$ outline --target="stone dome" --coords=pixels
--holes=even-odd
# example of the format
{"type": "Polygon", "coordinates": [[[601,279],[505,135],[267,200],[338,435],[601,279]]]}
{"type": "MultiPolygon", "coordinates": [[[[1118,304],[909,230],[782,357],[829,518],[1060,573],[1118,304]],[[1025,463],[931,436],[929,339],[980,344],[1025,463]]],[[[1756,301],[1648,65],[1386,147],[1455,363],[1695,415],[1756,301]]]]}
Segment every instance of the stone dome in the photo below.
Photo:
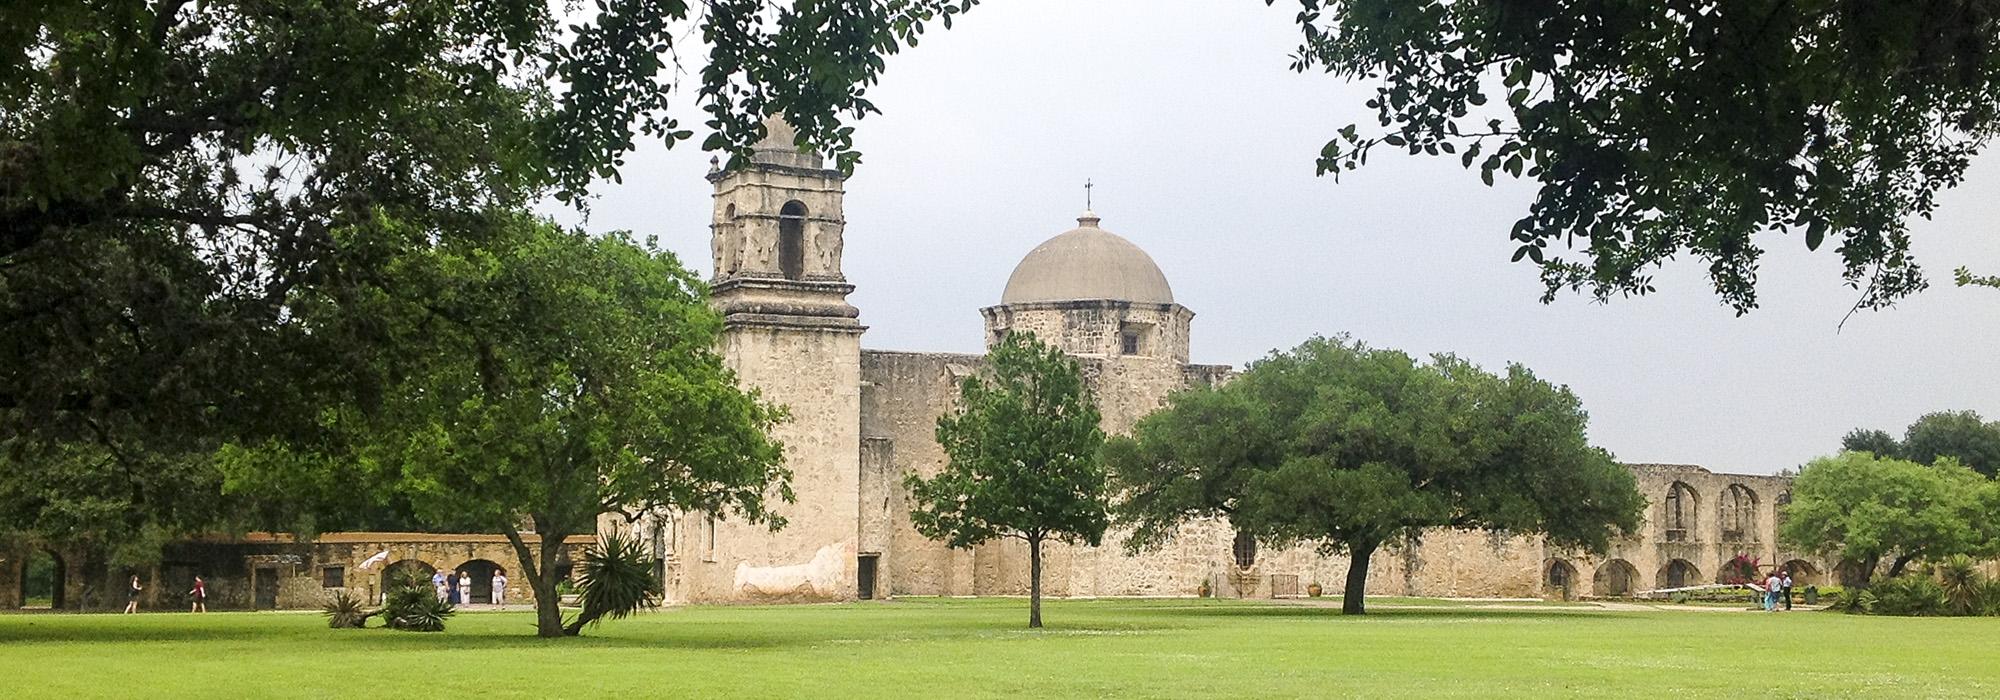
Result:
{"type": "Polygon", "coordinates": [[[1107,300],[1162,304],[1174,303],[1172,293],[1166,277],[1146,252],[1128,240],[1098,227],[1099,218],[1087,211],[1078,221],[1079,226],[1043,242],[1026,255],[1010,276],[1001,299],[1002,304],[1088,300],[1107,300]]]}

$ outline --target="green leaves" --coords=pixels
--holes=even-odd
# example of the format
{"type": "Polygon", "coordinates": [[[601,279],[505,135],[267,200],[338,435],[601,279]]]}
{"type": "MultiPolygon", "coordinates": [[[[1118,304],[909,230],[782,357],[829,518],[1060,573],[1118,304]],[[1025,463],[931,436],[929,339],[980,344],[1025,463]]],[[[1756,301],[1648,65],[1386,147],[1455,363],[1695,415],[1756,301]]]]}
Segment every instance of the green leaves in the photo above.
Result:
{"type": "Polygon", "coordinates": [[[1001,536],[1037,542],[1044,538],[1097,544],[1108,526],[1106,476],[1098,454],[1104,440],[1098,410],[1073,359],[1025,334],[1011,334],[988,354],[988,373],[963,380],[958,410],[939,419],[936,437],[951,461],[942,472],[928,479],[913,474],[907,481],[914,503],[911,519],[919,532],[955,547],[969,547],[1001,536]]]}
{"type": "Polygon", "coordinates": [[[1104,451],[1120,492],[1119,522],[1134,529],[1127,548],[1137,549],[1165,543],[1179,524],[1193,518],[1226,517],[1237,530],[1274,544],[1314,543],[1327,551],[1348,551],[1363,556],[1399,537],[1436,527],[1481,528],[1513,533],[1544,533],[1555,546],[1601,550],[1617,532],[1636,530],[1642,502],[1630,473],[1585,441],[1585,416],[1575,397],[1515,365],[1500,377],[1447,354],[1422,362],[1396,351],[1376,349],[1344,338],[1315,338],[1288,352],[1274,353],[1222,387],[1189,389],[1173,396],[1168,406],[1140,421],[1132,437],[1113,439],[1104,451]]]}
{"type": "Polygon", "coordinates": [[[1547,301],[1565,289],[1599,298],[1651,293],[1650,272],[1683,252],[1705,261],[1717,296],[1740,314],[1756,307],[1757,237],[1801,227],[1811,251],[1834,239],[1845,283],[1860,291],[1860,307],[1883,308],[1928,286],[1910,251],[1907,220],[1933,212],[1937,193],[1962,181],[1966,166],[2000,131],[2000,25],[1984,0],[1935,5],[1847,0],[1702,4],[1562,2],[1303,0],[1294,70],[1320,67],[1337,77],[1374,82],[1379,136],[1341,135],[1350,148],[1321,155],[1320,172],[1339,173],[1365,163],[1354,145],[1381,142],[1431,156],[1496,138],[1502,147],[1481,166],[1480,177],[1490,187],[1497,171],[1538,180],[1539,194],[1513,229],[1538,242],[1576,248],[1575,261],[1552,255],[1539,260],[1547,301]],[[1505,105],[1488,105],[1495,77],[1505,105]]]}
{"type": "Polygon", "coordinates": [[[1935,560],[1957,554],[1990,553],[2000,535],[1994,526],[1990,506],[2000,502],[2000,485],[1946,457],[1930,466],[1858,452],[1843,452],[1839,456],[1818,458],[1803,466],[1793,486],[1791,503],[1785,507],[1778,537],[1786,544],[1859,564],[1869,572],[1885,555],[1935,560]]]}

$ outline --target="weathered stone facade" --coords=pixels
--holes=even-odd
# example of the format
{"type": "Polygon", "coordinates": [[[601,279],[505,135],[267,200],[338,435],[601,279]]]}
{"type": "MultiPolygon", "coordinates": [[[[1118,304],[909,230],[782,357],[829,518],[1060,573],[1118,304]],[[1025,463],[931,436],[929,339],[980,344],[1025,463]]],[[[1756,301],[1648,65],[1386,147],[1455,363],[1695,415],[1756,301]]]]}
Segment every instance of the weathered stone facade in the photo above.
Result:
{"type": "MultiPolygon", "coordinates": [[[[501,535],[357,532],[325,533],[306,543],[284,534],[252,533],[242,537],[184,541],[165,547],[160,564],[140,572],[112,571],[108,576],[90,577],[74,563],[66,578],[66,598],[74,609],[106,609],[122,606],[126,576],[136,572],[143,582],[142,610],[186,610],[195,576],[205,579],[209,609],[279,609],[316,608],[340,589],[361,600],[379,602],[394,571],[414,569],[427,578],[435,570],[464,571],[472,575],[472,604],[492,604],[492,570],[504,569],[510,580],[503,594],[506,604],[533,604],[535,599],[508,539],[501,535]],[[385,551],[389,555],[366,567],[368,560],[385,551]],[[102,593],[89,596],[87,589],[102,586],[102,593]]],[[[0,597],[0,607],[18,608],[24,551],[0,555],[0,597]]],[[[564,541],[571,562],[578,561],[594,538],[580,535],[564,541]]],[[[532,546],[540,541],[534,534],[522,535],[532,546]]]]}
{"type": "MultiPolygon", "coordinates": [[[[895,595],[1012,595],[1029,590],[1026,545],[1010,540],[955,550],[920,536],[911,525],[905,478],[939,473],[947,459],[934,437],[937,419],[953,408],[960,381],[983,370],[984,355],[860,350],[858,312],[844,300],[851,287],[840,269],[843,180],[812,154],[792,151],[790,130],[774,122],[772,134],[744,166],[714,172],[715,304],[726,320],[721,352],[746,384],[790,408],[793,420],[780,429],[799,502],[782,509],[790,524],[778,532],[700,513],[670,514],[650,526],[669,533],[667,583],[670,599],[683,603],[836,600],[895,595]]],[[[1372,593],[1450,596],[1614,596],[1714,579],[1725,561],[1743,553],[1770,564],[1791,560],[1813,582],[1826,570],[1818,561],[1775,548],[1774,505],[1788,494],[1785,478],[1718,474],[1690,466],[1633,465],[1640,486],[1652,502],[1644,531],[1599,558],[1552,550],[1540,538],[1440,530],[1382,552],[1371,561],[1372,593]]],[[[1142,249],[1099,227],[1100,218],[1086,211],[1077,226],[1034,249],[1014,272],[999,304],[981,310],[989,345],[1011,332],[1028,332],[1076,357],[1100,407],[1106,432],[1123,433],[1182,388],[1228,381],[1230,367],[1188,364],[1192,312],[1174,301],[1167,280],[1142,249]]],[[[1206,584],[1215,594],[1254,597],[1301,594],[1312,582],[1335,588],[1344,578],[1348,559],[1303,547],[1259,552],[1220,521],[1190,523],[1161,549],[1128,556],[1118,545],[1124,533],[1111,532],[1104,547],[1047,545],[1044,590],[1055,596],[1193,595],[1206,584]]]]}

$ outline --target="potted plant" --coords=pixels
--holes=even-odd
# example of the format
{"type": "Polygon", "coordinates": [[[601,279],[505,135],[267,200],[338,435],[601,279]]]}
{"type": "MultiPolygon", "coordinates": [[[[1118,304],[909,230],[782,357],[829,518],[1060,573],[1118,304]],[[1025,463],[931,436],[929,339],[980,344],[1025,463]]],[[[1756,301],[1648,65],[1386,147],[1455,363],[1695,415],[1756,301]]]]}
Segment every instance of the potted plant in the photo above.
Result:
{"type": "Polygon", "coordinates": [[[1309,596],[1314,598],[1321,597],[1323,593],[1323,588],[1321,584],[1315,581],[1311,583],[1307,586],[1307,592],[1309,596]]]}
{"type": "Polygon", "coordinates": [[[1197,592],[1198,596],[1202,598],[1207,598],[1211,596],[1212,592],[1211,584],[1207,579],[1203,579],[1199,584],[1197,592]]]}

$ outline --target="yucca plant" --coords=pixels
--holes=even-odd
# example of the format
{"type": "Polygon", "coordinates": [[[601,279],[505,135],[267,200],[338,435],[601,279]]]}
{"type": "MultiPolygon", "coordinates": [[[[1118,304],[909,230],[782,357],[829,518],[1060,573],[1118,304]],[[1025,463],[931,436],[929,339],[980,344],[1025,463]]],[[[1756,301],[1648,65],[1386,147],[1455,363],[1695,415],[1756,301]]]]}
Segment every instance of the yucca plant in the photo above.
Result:
{"type": "Polygon", "coordinates": [[[585,553],[577,582],[580,593],[581,611],[564,627],[565,634],[578,635],[583,627],[596,624],[605,618],[618,619],[642,610],[658,607],[664,584],[654,573],[655,560],[646,553],[638,540],[613,533],[603,537],[585,553]]]}
{"type": "Polygon", "coordinates": [[[1846,589],[1838,592],[1829,609],[1851,614],[1872,614],[1877,601],[1875,596],[1871,591],[1864,589],[1846,589]]]}
{"type": "Polygon", "coordinates": [[[365,626],[367,619],[381,613],[380,609],[370,611],[365,609],[362,601],[349,595],[345,589],[336,591],[323,605],[323,614],[327,616],[329,627],[337,629],[348,628],[361,628],[365,626]]]}
{"type": "Polygon", "coordinates": [[[446,619],[455,613],[454,607],[447,602],[438,598],[434,590],[421,574],[412,572],[396,582],[389,595],[381,612],[389,628],[409,631],[430,632],[443,632],[446,619]]]}
{"type": "Polygon", "coordinates": [[[1937,582],[1942,589],[1948,614],[1966,616],[1980,614],[1984,602],[1985,584],[1984,577],[1977,567],[1977,563],[1970,557],[1961,554],[1952,556],[1937,564],[1934,569],[1937,582]]]}

